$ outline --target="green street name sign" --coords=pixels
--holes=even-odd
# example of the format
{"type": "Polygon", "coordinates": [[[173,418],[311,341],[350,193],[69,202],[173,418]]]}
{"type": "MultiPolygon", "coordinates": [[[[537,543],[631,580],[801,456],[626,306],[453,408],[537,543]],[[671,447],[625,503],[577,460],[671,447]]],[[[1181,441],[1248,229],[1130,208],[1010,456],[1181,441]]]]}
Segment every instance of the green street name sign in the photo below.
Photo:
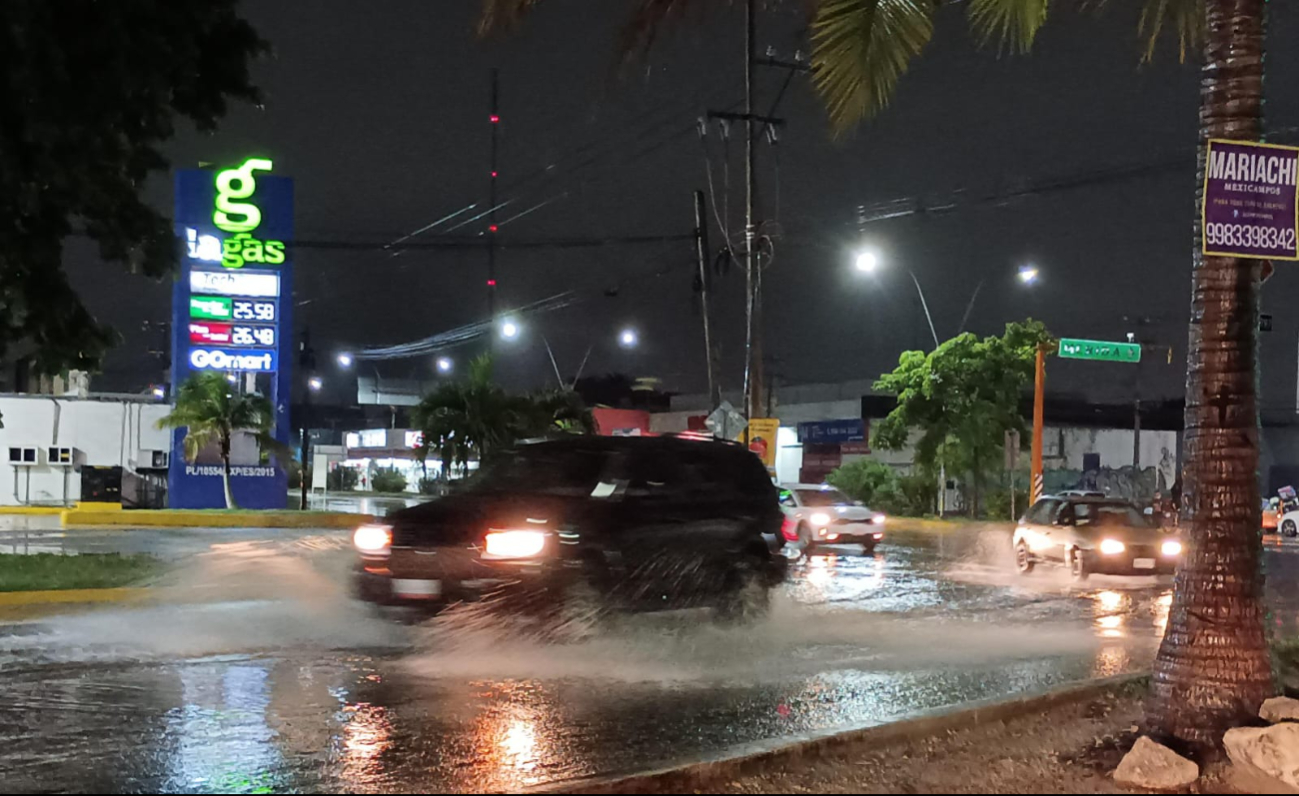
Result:
{"type": "Polygon", "coordinates": [[[1064,358],[1133,363],[1141,362],[1141,345],[1134,343],[1126,343],[1062,338],[1059,343],[1059,356],[1064,358]]]}
{"type": "Polygon", "coordinates": [[[190,296],[190,317],[196,319],[224,321],[233,319],[233,299],[226,297],[190,296]]]}

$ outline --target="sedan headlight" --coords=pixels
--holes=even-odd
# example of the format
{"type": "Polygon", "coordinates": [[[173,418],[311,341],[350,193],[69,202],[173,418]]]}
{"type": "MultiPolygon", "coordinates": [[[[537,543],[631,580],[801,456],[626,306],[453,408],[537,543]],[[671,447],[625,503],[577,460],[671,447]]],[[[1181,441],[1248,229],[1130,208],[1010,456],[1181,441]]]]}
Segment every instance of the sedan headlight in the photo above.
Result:
{"type": "Polygon", "coordinates": [[[877,514],[872,517],[871,521],[873,524],[880,525],[884,524],[886,520],[886,516],[883,514],[877,514]]]}
{"type": "Polygon", "coordinates": [[[822,512],[818,512],[810,515],[810,520],[814,525],[823,527],[828,525],[831,523],[832,519],[829,514],[822,512]]]}
{"type": "Polygon", "coordinates": [[[532,530],[492,530],[487,533],[485,540],[485,558],[511,559],[532,558],[542,553],[546,544],[546,533],[532,530]]]}
{"type": "Polygon", "coordinates": [[[1183,544],[1179,541],[1173,540],[1169,540],[1162,543],[1161,551],[1164,556],[1171,557],[1177,556],[1181,554],[1183,550],[1183,544]]]}
{"type": "Polygon", "coordinates": [[[391,551],[392,539],[392,530],[390,526],[384,525],[362,525],[355,530],[353,537],[354,547],[363,554],[372,556],[389,555],[391,551]]]}
{"type": "Polygon", "coordinates": [[[1122,553],[1126,550],[1126,546],[1120,541],[1112,539],[1106,539],[1101,542],[1099,549],[1101,553],[1105,555],[1117,555],[1122,553]]]}

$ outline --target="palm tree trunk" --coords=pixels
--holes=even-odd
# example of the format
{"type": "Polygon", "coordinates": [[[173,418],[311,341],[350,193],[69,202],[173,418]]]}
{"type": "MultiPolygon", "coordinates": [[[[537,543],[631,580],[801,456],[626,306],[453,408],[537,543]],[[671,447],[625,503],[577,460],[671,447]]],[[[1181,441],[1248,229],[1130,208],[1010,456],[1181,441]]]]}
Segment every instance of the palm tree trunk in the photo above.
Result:
{"type": "Polygon", "coordinates": [[[238,508],[232,489],[232,474],[230,458],[231,444],[229,437],[223,437],[220,444],[220,449],[223,466],[223,483],[226,507],[228,509],[234,509],[238,508]]]}
{"type": "MultiPolygon", "coordinates": [[[[1255,719],[1260,703],[1274,692],[1264,617],[1259,488],[1257,482],[1259,421],[1256,394],[1256,357],[1260,269],[1258,260],[1201,256],[1200,214],[1197,202],[1185,417],[1182,526],[1188,529],[1187,553],[1178,574],[1166,632],[1157,657],[1148,722],[1153,733],[1195,752],[1208,755],[1219,748],[1224,730],[1255,719]]],[[[1201,85],[1199,191],[1203,191],[1207,139],[1261,140],[1266,0],[1206,0],[1207,26],[1201,85]]]]}

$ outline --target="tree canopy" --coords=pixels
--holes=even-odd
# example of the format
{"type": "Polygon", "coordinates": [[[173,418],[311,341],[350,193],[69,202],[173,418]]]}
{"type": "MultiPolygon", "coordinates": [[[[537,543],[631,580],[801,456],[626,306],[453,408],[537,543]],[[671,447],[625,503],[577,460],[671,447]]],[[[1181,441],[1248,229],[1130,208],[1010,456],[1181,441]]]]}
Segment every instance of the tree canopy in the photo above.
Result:
{"type": "Polygon", "coordinates": [[[969,473],[975,486],[976,504],[987,473],[998,460],[1006,429],[1025,430],[1019,408],[1022,390],[1032,380],[1037,346],[1051,339],[1043,323],[1029,320],[1007,324],[1004,335],[981,338],[968,332],[946,341],[932,352],[912,351],[902,352],[897,369],[879,378],[874,389],[897,395],[898,405],[876,428],[875,445],[889,450],[907,446],[913,429],[920,433],[915,449],[916,464],[934,470],[941,463],[951,471],[969,473]]]}
{"type": "MultiPolygon", "coordinates": [[[[943,0],[797,0],[811,11],[810,33],[814,84],[826,107],[834,131],[841,133],[887,107],[912,61],[924,51],[933,37],[937,13],[949,4],[943,0]]],[[[1028,53],[1049,15],[1053,0],[970,0],[965,6],[971,32],[978,41],[1014,53],[1028,53]]],[[[1204,0],[1144,0],[1138,30],[1148,59],[1162,35],[1170,31],[1177,39],[1182,57],[1204,38],[1204,0]]],[[[665,27],[690,13],[740,5],[736,0],[637,0],[623,29],[621,47],[625,55],[647,52],[665,27]]],[[[513,28],[526,12],[542,0],[484,0],[478,28],[484,33],[513,28]]],[[[1106,5],[1109,0],[1076,0],[1072,3],[1053,3],[1088,10],[1106,5]]]]}
{"type": "Polygon", "coordinates": [[[159,147],[175,135],[177,122],[188,119],[199,131],[213,131],[232,99],[257,103],[261,97],[250,81],[249,62],[268,46],[235,11],[236,0],[134,0],[130,2],[10,0],[0,4],[0,72],[7,77],[0,95],[0,323],[0,356],[17,343],[30,344],[34,364],[46,373],[71,368],[94,369],[115,336],[88,311],[70,285],[63,268],[64,241],[72,235],[84,235],[96,244],[101,259],[156,278],[168,275],[177,261],[176,243],[169,219],[141,199],[140,192],[149,175],[169,167],[159,147]]]}

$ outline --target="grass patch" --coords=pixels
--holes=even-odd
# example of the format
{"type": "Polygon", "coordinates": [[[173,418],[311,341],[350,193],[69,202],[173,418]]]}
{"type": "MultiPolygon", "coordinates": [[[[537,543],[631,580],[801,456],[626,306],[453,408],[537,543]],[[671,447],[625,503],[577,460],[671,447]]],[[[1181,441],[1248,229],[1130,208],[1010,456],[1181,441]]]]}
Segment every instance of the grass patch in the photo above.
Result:
{"type": "Polygon", "coordinates": [[[109,588],[135,585],[160,572],[163,566],[159,560],[147,555],[89,554],[70,556],[51,554],[22,555],[0,554],[0,592],[109,588]]]}

